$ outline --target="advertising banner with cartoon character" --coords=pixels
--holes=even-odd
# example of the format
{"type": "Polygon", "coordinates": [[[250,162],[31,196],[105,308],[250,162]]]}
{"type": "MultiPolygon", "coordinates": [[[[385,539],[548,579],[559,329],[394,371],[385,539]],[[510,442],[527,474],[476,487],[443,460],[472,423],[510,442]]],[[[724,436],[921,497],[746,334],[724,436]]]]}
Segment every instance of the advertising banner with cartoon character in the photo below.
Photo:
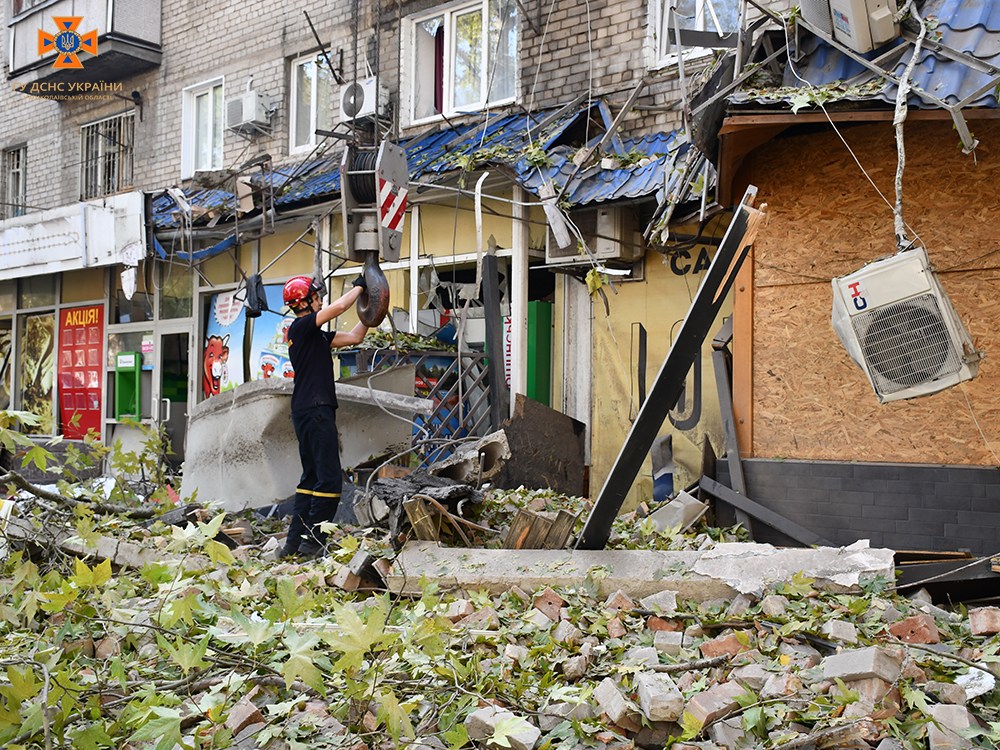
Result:
{"type": "Polygon", "coordinates": [[[252,380],[283,377],[294,378],[294,372],[288,357],[288,343],[287,338],[288,328],[294,319],[283,302],[282,285],[266,285],[265,291],[269,312],[265,312],[253,321],[253,331],[250,349],[250,367],[252,380]]]}
{"type": "Polygon", "coordinates": [[[232,389],[245,382],[243,348],[245,333],[246,319],[243,301],[235,298],[235,291],[212,295],[210,313],[206,328],[202,367],[202,397],[207,398],[232,389]]]}

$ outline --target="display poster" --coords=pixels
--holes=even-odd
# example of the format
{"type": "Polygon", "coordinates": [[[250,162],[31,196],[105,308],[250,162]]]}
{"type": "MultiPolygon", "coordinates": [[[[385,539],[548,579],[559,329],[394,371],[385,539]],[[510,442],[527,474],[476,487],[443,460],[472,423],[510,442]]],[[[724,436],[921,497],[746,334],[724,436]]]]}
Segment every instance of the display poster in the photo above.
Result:
{"type": "Polygon", "coordinates": [[[55,313],[50,313],[26,316],[24,320],[25,326],[23,344],[19,347],[22,352],[20,374],[22,408],[38,417],[40,421],[38,425],[26,429],[33,433],[51,435],[55,433],[53,398],[55,367],[55,313]]]}
{"type": "Polygon", "coordinates": [[[243,348],[245,336],[246,317],[243,301],[235,297],[235,292],[213,294],[210,305],[210,312],[206,327],[202,369],[202,397],[207,398],[232,389],[245,382],[243,348]]]}
{"type": "Polygon", "coordinates": [[[250,350],[251,380],[280,377],[293,378],[294,372],[288,357],[288,329],[294,317],[283,303],[283,285],[266,285],[265,292],[269,311],[265,311],[258,318],[254,319],[250,350]]]}
{"type": "Polygon", "coordinates": [[[0,321],[0,409],[9,409],[11,402],[11,387],[14,358],[12,356],[12,335],[11,320],[0,321]]]}
{"type": "Polygon", "coordinates": [[[104,329],[104,307],[94,306],[66,309],[60,311],[58,369],[60,420],[62,434],[69,439],[82,439],[91,428],[100,433],[102,418],[103,371],[101,353],[104,329]]]}

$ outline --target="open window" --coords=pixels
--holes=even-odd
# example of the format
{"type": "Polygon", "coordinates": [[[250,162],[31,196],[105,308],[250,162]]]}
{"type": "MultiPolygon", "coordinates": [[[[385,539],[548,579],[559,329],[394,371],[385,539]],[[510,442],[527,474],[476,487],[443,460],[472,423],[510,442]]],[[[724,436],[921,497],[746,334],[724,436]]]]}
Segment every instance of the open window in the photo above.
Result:
{"type": "Polygon", "coordinates": [[[740,0],[651,0],[651,26],[654,38],[654,67],[662,67],[676,63],[680,53],[686,58],[706,55],[714,49],[734,47],[740,20],[740,0]],[[676,44],[680,36],[680,49],[676,44]]]}
{"type": "Polygon", "coordinates": [[[409,46],[408,71],[411,94],[410,121],[416,123],[439,117],[476,111],[488,106],[511,102],[515,99],[517,79],[517,4],[515,0],[481,0],[473,3],[466,3],[408,19],[406,24],[409,46]]]}
{"type": "Polygon", "coordinates": [[[182,178],[192,177],[196,171],[208,171],[221,169],[223,165],[223,79],[219,78],[185,89],[183,93],[182,158],[182,178]]]}
{"type": "Polygon", "coordinates": [[[316,145],[317,138],[315,133],[316,129],[329,130],[333,128],[333,99],[334,85],[333,74],[322,58],[321,52],[294,60],[291,65],[290,76],[290,129],[289,152],[294,154],[307,151],[316,145]]]}

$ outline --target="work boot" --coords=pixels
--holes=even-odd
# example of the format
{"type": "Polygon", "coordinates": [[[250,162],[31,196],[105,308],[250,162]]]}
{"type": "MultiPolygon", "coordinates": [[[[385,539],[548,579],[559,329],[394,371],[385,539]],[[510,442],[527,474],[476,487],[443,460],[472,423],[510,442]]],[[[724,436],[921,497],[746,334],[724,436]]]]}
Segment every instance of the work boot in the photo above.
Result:
{"type": "Polygon", "coordinates": [[[297,553],[300,558],[306,560],[318,558],[326,554],[326,550],[325,546],[310,539],[302,542],[297,553]]]}

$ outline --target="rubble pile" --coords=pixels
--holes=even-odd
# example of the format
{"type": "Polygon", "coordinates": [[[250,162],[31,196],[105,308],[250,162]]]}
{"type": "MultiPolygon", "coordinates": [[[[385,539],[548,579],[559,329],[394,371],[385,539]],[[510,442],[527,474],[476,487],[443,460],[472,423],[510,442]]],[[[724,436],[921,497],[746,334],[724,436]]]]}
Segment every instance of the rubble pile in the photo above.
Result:
{"type": "MultiPolygon", "coordinates": [[[[885,577],[865,577],[855,586],[830,588],[795,571],[765,589],[698,603],[666,590],[635,600],[623,591],[600,594],[603,569],[593,566],[573,587],[443,590],[426,583],[418,597],[392,597],[381,584],[391,574],[392,547],[375,531],[339,528],[328,557],[301,563],[275,563],[270,557],[278,539],[260,534],[260,523],[200,513],[183,525],[111,523],[120,542],[150,553],[133,561],[85,556],[101,524],[84,523],[76,557],[44,557],[22,540],[1,568],[0,743],[5,747],[157,748],[494,748],[672,748],[676,750],[860,748],[927,750],[997,746],[1000,704],[995,687],[1000,608],[946,611],[920,597],[900,597],[885,577]]],[[[741,538],[741,532],[697,525],[684,534],[633,515],[615,522],[615,546],[700,551],[741,538]]],[[[520,509],[581,512],[580,500],[525,490],[485,495],[478,522],[498,529],[520,509]]]]}

